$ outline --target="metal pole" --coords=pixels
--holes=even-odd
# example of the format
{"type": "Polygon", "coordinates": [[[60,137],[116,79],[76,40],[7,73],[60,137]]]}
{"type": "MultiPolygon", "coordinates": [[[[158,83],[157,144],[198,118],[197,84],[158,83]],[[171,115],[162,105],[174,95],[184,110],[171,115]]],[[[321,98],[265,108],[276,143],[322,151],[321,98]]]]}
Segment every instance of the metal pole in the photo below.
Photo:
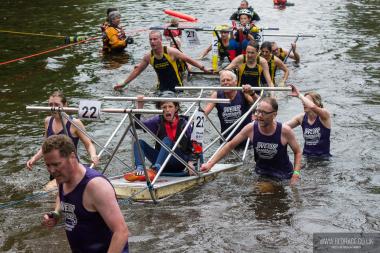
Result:
{"type": "MultiPolygon", "coordinates": [[[[283,62],[286,63],[286,62],[290,55],[293,50],[293,46],[291,46],[291,48],[285,58],[283,62]]],[[[299,37],[300,36],[297,36],[294,42],[295,43],[298,41],[299,37]]]]}
{"type": "MultiPolygon", "coordinates": [[[[168,102],[202,102],[223,103],[230,103],[230,99],[226,99],[206,98],[200,98],[202,97],[195,98],[191,98],[175,97],[171,98],[157,97],[145,97],[141,99],[142,98],[132,97],[113,97],[107,96],[102,98],[105,100],[120,101],[140,101],[161,102],[163,101],[168,102]]],[[[136,110],[144,110],[142,109],[133,109],[136,110]]],[[[195,90],[199,90],[201,89],[197,89],[195,90]]],[[[177,86],[176,89],[178,88],[177,86]]]]}
{"type": "MultiPolygon", "coordinates": [[[[124,113],[145,114],[162,114],[162,110],[141,109],[130,109],[126,108],[122,109],[116,108],[105,108],[100,110],[102,111],[100,112],[111,113],[124,113]]],[[[32,106],[26,106],[26,110],[29,111],[37,111],[58,112],[65,112],[76,113],[78,112],[78,108],[72,107],[52,107],[32,106]]]]}
{"type": "MultiPolygon", "coordinates": [[[[157,203],[155,195],[153,191],[153,185],[151,181],[150,180],[145,164],[145,159],[143,159],[142,150],[139,141],[138,137],[134,123],[134,120],[132,114],[128,114],[130,120],[130,124],[132,127],[132,132],[134,136],[135,140],[137,144],[138,150],[138,155],[141,162],[142,160],[143,166],[143,168],[145,177],[149,192],[151,196],[152,200],[155,204],[157,203]]],[[[159,176],[157,175],[154,177],[156,178],[159,176]]]]}
{"type": "MultiPolygon", "coordinates": [[[[250,115],[256,105],[261,98],[260,96],[256,102],[255,100],[255,102],[245,114],[244,114],[235,122],[222,133],[222,135],[223,135],[230,131],[241,121],[243,121],[246,117],[250,115]]],[[[205,148],[205,151],[211,147],[214,143],[220,139],[220,137],[219,137],[215,139],[205,148]]],[[[229,140],[227,136],[227,141],[229,140]]]]}
{"type": "MultiPolygon", "coordinates": [[[[220,139],[224,140],[223,141],[223,142],[227,142],[227,141],[224,137],[222,133],[218,130],[215,124],[209,119],[208,115],[205,115],[208,120],[218,134],[220,136],[216,139],[214,139],[214,141],[206,147],[205,146],[204,152],[206,152],[208,148],[212,146],[214,143],[220,139]]],[[[232,150],[232,153],[236,155],[240,160],[242,160],[240,156],[239,156],[235,150],[232,150]]],[[[227,129],[224,133],[229,130],[227,129]]]]}
{"type": "Polygon", "coordinates": [[[68,135],[69,137],[68,132],[66,128],[66,124],[65,126],[64,120],[62,114],[63,112],[61,111],[57,112],[59,113],[59,118],[60,118],[64,133],[67,137],[68,135]]]}
{"type": "Polygon", "coordinates": [[[314,34],[306,35],[308,34],[285,34],[287,35],[283,34],[265,34],[265,36],[280,37],[296,37],[307,38],[316,37],[316,35],[314,34]]]}
{"type": "MultiPolygon", "coordinates": [[[[252,112],[254,110],[261,99],[263,97],[259,97],[251,107],[246,113],[246,114],[250,115],[252,112]]],[[[228,136],[228,137],[225,139],[229,141],[231,137],[234,132],[235,131],[236,131],[238,127],[242,124],[243,120],[240,120],[236,127],[234,129],[228,136]]],[[[225,144],[224,142],[216,151],[211,157],[210,159],[212,159],[215,155],[225,144]]],[[[244,118],[244,115],[243,116],[244,118]]]]}
{"type": "MultiPolygon", "coordinates": [[[[79,131],[85,135],[98,146],[102,148],[103,148],[99,153],[98,155],[100,159],[100,157],[104,151],[111,155],[112,153],[105,148],[109,145],[110,141],[116,133],[120,127],[125,118],[125,116],[123,120],[111,136],[104,147],[95,140],[92,136],[82,129],[72,120],[70,118],[68,115],[62,112],[63,116],[69,121],[71,122],[71,124],[75,126],[79,131]]],[[[118,160],[126,166],[128,167],[128,165],[126,163],[116,156],[115,156],[118,160]]],[[[93,164],[89,167],[93,168],[93,164]]]]}
{"type": "MultiPolygon", "coordinates": [[[[152,183],[153,184],[154,184],[158,177],[162,172],[164,168],[167,164],[169,160],[173,154],[179,143],[185,134],[188,128],[192,122],[195,115],[195,111],[185,126],[182,132],[178,138],[178,139],[173,146],[170,153],[169,154],[162,165],[155,178],[152,183]]],[[[195,171],[190,167],[192,171],[198,175],[200,174],[196,171],[195,171]]],[[[184,164],[187,165],[187,163],[184,164]]],[[[197,109],[198,110],[199,106],[197,109]]],[[[181,160],[183,160],[182,158],[181,160]]]]}
{"type": "MultiPolygon", "coordinates": [[[[242,89],[244,88],[235,86],[236,87],[219,87],[221,86],[215,87],[209,87],[211,86],[204,87],[186,86],[178,87],[178,86],[174,88],[177,90],[198,90],[202,89],[205,90],[244,90],[242,89]]],[[[293,89],[290,87],[251,87],[251,90],[254,91],[262,91],[260,90],[267,91],[290,91],[293,89]]]]}
{"type": "MultiPolygon", "coordinates": [[[[153,138],[163,147],[169,152],[171,153],[172,152],[171,149],[166,146],[155,134],[140,121],[137,117],[133,115],[133,118],[136,123],[140,125],[140,127],[144,130],[153,138]]],[[[172,153],[172,155],[189,169],[192,170],[192,168],[180,157],[175,153],[172,153]]]]}
{"type": "MultiPolygon", "coordinates": [[[[189,107],[184,113],[184,115],[186,115],[190,112],[191,108],[193,108],[196,104],[196,102],[193,102],[189,107]]],[[[203,93],[203,88],[202,90],[201,88],[200,93],[198,97],[198,98],[202,98],[201,97],[203,93]]]]}
{"type": "Polygon", "coordinates": [[[249,147],[250,139],[248,138],[246,142],[246,143],[242,159],[244,163],[246,156],[247,152],[249,147]]]}
{"type": "MultiPolygon", "coordinates": [[[[124,132],[121,138],[115,148],[112,154],[111,155],[111,156],[102,172],[103,175],[104,173],[108,167],[111,161],[115,155],[121,144],[128,132],[131,126],[131,123],[130,123],[124,132]]],[[[129,167],[131,169],[128,165],[127,167],[129,167]]]]}

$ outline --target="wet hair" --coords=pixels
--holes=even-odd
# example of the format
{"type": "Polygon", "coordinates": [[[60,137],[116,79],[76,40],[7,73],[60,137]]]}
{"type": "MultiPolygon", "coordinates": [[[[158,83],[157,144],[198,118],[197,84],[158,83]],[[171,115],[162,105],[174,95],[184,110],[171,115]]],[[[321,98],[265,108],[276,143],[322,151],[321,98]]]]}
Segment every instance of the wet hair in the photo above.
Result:
{"type": "Polygon", "coordinates": [[[277,112],[278,110],[278,104],[276,99],[271,97],[265,97],[261,100],[260,104],[261,102],[265,102],[269,104],[270,104],[274,111],[277,112]]]}
{"type": "Polygon", "coordinates": [[[266,42],[263,42],[260,48],[262,50],[265,48],[269,50],[269,52],[272,52],[272,43],[268,41],[264,41],[266,42]]]}
{"type": "Polygon", "coordinates": [[[255,41],[249,41],[249,44],[248,42],[247,47],[250,46],[254,48],[258,51],[259,51],[259,43],[255,41]]]}
{"type": "Polygon", "coordinates": [[[118,11],[118,9],[116,8],[108,8],[106,13],[107,15],[106,21],[109,22],[110,22],[109,18],[109,14],[114,11],[118,11]]]}
{"type": "MultiPolygon", "coordinates": [[[[166,98],[164,97],[168,98],[172,98],[177,96],[176,95],[173,91],[167,91],[169,90],[160,92],[159,97],[166,98]]],[[[160,101],[156,103],[156,107],[157,109],[161,109],[161,106],[165,103],[169,101],[160,101]]],[[[176,113],[177,112],[178,112],[180,107],[179,102],[172,102],[177,109],[176,113]]]]}
{"type": "Polygon", "coordinates": [[[110,12],[117,11],[119,10],[116,8],[108,8],[107,11],[107,16],[108,16],[110,12]]]}
{"type": "Polygon", "coordinates": [[[305,93],[304,96],[308,96],[307,95],[311,97],[314,104],[316,104],[318,107],[323,108],[322,99],[320,95],[316,92],[312,91],[305,93]]]}
{"type": "Polygon", "coordinates": [[[65,105],[67,102],[67,100],[63,92],[64,91],[56,90],[58,91],[54,91],[50,96],[51,97],[57,97],[61,98],[61,102],[65,105]]]}
{"type": "Polygon", "coordinates": [[[157,109],[161,109],[161,106],[164,104],[169,102],[174,104],[175,107],[179,109],[177,109],[178,112],[180,107],[179,102],[169,101],[160,101],[156,103],[156,107],[157,109]]]}
{"type": "Polygon", "coordinates": [[[158,34],[161,40],[162,40],[162,33],[160,31],[156,30],[152,30],[151,32],[150,30],[149,36],[153,34],[158,34]]]}
{"type": "Polygon", "coordinates": [[[61,157],[66,157],[64,158],[70,157],[71,153],[76,152],[75,146],[74,146],[73,142],[68,136],[60,134],[61,135],[53,135],[47,138],[44,142],[42,146],[42,152],[44,155],[49,153],[53,151],[54,150],[58,150],[60,154],[61,157]]]}
{"type": "Polygon", "coordinates": [[[220,76],[224,73],[229,74],[230,77],[235,81],[237,81],[237,77],[235,73],[233,71],[225,69],[224,69],[219,72],[219,76],[220,76]]]}

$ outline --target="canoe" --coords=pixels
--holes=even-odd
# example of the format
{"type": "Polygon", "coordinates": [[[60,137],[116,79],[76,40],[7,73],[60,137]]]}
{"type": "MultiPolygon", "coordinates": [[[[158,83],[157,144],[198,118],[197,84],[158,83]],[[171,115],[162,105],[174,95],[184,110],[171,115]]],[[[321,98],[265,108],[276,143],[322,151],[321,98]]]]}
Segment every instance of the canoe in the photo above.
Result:
{"type": "MultiPolygon", "coordinates": [[[[216,178],[219,173],[228,171],[233,170],[242,165],[244,163],[240,162],[241,163],[229,164],[216,164],[209,172],[203,173],[199,176],[173,177],[164,176],[160,176],[159,178],[153,186],[153,193],[157,201],[163,200],[175,194],[186,191],[192,188],[203,184],[212,180],[216,178]]],[[[145,202],[152,201],[152,198],[145,181],[141,182],[130,182],[124,179],[122,175],[109,179],[114,188],[116,193],[117,197],[123,199],[130,198],[135,201],[140,201],[145,202]]]]}

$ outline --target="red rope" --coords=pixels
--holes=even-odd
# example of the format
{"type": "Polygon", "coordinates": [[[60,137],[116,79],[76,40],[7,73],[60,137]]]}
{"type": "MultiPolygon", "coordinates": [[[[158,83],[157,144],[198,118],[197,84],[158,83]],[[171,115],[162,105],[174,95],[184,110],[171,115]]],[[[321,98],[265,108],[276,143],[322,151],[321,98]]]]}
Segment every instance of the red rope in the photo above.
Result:
{"type": "Polygon", "coordinates": [[[73,43],[55,48],[44,51],[34,54],[26,56],[11,60],[3,62],[0,62],[0,65],[3,65],[15,62],[22,60],[27,59],[44,54],[56,51],[76,45],[83,43],[84,43],[100,38],[100,36],[96,36],[98,37],[93,37],[85,40],[74,43],[73,43]]]}

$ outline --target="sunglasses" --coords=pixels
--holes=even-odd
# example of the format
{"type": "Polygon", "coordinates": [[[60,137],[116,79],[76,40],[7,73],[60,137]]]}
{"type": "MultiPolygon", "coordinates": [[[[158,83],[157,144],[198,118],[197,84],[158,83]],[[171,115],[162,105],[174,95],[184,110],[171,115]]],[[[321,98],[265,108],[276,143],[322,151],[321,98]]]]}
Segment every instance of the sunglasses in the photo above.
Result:
{"type": "Polygon", "coordinates": [[[267,111],[260,110],[256,110],[255,113],[257,115],[262,114],[264,116],[268,115],[276,111],[267,112],[267,111]]]}

